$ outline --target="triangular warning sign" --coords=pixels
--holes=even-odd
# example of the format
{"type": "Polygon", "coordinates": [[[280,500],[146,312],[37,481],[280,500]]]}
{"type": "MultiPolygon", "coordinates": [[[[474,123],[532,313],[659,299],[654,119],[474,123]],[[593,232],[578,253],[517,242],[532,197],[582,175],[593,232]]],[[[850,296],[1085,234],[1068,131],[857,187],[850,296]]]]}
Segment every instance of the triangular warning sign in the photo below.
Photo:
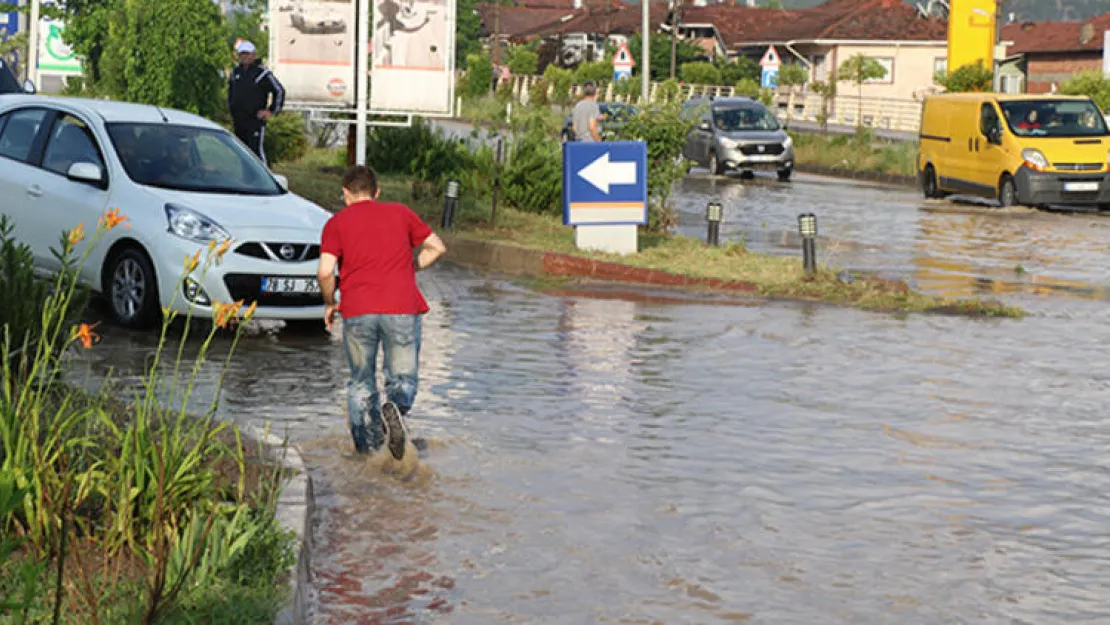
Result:
{"type": "Polygon", "coordinates": [[[630,67],[636,65],[629,50],[626,43],[621,43],[616,54],[611,62],[615,66],[628,66],[630,67]]]}
{"type": "Polygon", "coordinates": [[[780,59],[774,46],[770,46],[765,53],[760,61],[760,66],[769,66],[780,65],[781,63],[780,59]]]}

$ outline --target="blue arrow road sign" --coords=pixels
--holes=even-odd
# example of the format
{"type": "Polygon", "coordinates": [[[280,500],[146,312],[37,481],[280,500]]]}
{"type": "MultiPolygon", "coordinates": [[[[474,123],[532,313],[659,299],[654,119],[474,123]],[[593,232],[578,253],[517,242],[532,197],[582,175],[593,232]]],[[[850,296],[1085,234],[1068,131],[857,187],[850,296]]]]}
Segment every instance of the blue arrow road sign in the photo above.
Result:
{"type": "Polygon", "coordinates": [[[563,143],[563,180],[564,224],[573,226],[590,225],[644,225],[648,223],[647,164],[646,142],[567,142],[563,143]]]}

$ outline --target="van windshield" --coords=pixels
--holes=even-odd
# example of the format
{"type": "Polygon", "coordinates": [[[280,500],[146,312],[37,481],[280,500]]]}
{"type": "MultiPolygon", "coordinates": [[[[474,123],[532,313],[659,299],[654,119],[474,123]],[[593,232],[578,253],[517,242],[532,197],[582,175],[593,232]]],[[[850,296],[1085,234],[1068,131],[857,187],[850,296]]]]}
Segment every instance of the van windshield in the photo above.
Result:
{"type": "Polygon", "coordinates": [[[1079,137],[1108,135],[1108,130],[1104,119],[1098,108],[1091,101],[1063,100],[1038,100],[1001,102],[1000,107],[1013,133],[1018,136],[1041,137],[1079,137]]]}
{"type": "Polygon", "coordinates": [[[765,107],[747,107],[725,108],[715,108],[712,113],[714,124],[718,129],[728,132],[739,131],[774,131],[780,128],[779,123],[771,112],[765,107]]]}

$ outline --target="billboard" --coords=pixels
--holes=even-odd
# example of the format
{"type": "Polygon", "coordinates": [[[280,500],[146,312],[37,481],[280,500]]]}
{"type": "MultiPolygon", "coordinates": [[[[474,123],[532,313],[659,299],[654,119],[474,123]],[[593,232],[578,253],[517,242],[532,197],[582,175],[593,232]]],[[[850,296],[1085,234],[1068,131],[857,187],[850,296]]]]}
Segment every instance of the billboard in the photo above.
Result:
{"type": "Polygon", "coordinates": [[[269,57],[265,62],[285,87],[287,101],[354,105],[356,93],[354,88],[355,62],[356,0],[271,0],[269,15],[270,36],[269,57]]]}
{"type": "MultiPolygon", "coordinates": [[[[39,18],[37,56],[37,70],[40,75],[59,75],[63,76],[80,75],[82,70],[80,61],[72,50],[63,40],[64,22],[44,16],[39,18]]],[[[64,3],[58,3],[43,1],[42,6],[57,5],[64,8],[64,3]]]]}
{"type": "Polygon", "coordinates": [[[375,3],[372,13],[370,109],[375,112],[390,112],[447,115],[451,113],[454,89],[456,0],[371,0],[375,3]]]}
{"type": "Polygon", "coordinates": [[[948,19],[948,38],[947,71],[952,72],[965,65],[981,60],[987,69],[992,69],[994,60],[994,49],[996,41],[996,26],[997,0],[963,0],[951,3],[948,19]]]}

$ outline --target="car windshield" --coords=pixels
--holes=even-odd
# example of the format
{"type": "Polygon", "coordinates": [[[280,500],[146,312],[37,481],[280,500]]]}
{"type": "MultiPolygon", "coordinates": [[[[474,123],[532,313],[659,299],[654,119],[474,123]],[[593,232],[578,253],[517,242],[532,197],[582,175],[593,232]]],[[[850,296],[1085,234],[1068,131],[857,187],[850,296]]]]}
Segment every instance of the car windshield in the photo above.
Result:
{"type": "Polygon", "coordinates": [[[717,108],[713,110],[713,117],[714,125],[719,129],[726,132],[739,131],[770,131],[779,130],[780,126],[778,122],[768,109],[760,107],[750,107],[724,108],[717,108]]]}
{"type": "Polygon", "coordinates": [[[194,192],[251,195],[279,195],[285,193],[267,170],[228,131],[169,124],[143,123],[112,123],[107,125],[108,133],[128,176],[136,183],[149,186],[194,192]]]}
{"type": "Polygon", "coordinates": [[[1078,137],[1107,135],[1108,131],[1102,114],[1092,102],[1080,100],[1003,101],[999,104],[1013,133],[1018,136],[1043,137],[1078,137]]]}

